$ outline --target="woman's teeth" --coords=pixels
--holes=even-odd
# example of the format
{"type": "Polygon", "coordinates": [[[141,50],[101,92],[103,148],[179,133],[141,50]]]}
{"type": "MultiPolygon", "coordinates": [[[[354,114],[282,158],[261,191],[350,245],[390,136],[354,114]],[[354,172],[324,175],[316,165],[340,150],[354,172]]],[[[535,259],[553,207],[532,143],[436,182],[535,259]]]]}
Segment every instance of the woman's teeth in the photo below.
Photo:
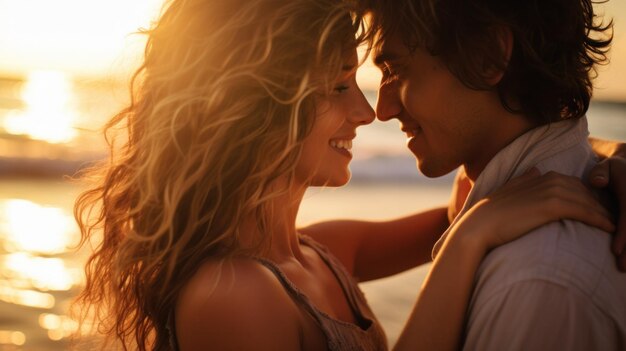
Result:
{"type": "Polygon", "coordinates": [[[330,142],[330,146],[335,148],[348,150],[348,151],[352,149],[352,140],[331,140],[330,142]]]}

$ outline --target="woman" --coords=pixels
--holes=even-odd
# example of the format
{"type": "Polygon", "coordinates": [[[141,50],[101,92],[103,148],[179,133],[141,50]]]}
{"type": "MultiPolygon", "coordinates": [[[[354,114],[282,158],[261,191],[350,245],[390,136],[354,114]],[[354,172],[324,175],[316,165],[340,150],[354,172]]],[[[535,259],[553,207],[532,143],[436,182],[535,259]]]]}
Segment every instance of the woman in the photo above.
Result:
{"type": "MultiPolygon", "coordinates": [[[[274,350],[377,350],[386,348],[385,336],[351,276],[366,280],[389,275],[426,261],[434,239],[448,224],[444,208],[373,226],[351,222],[345,235],[332,235],[341,225],[330,224],[308,228],[309,237],[296,231],[295,220],[305,189],[310,186],[343,186],[349,179],[350,148],[358,126],[369,124],[375,116],[355,82],[356,48],[363,40],[362,19],[350,11],[349,5],[335,0],[173,0],[149,34],[144,63],[136,75],[132,103],[108,124],[108,132],[122,129],[124,144],[110,138],[111,159],[93,174],[102,174],[93,189],[81,195],[75,207],[84,242],[95,242],[96,248],[87,265],[87,284],[79,299],[95,319],[98,331],[126,349],[179,350],[235,349],[274,350]],[[394,233],[383,240],[372,229],[394,233]]],[[[455,343],[475,268],[486,251],[548,221],[567,216],[613,231],[608,215],[576,181],[554,175],[540,177],[531,172],[508,185],[461,220],[449,237],[435,264],[405,332],[419,336],[426,317],[442,306],[454,306],[453,313],[437,321],[441,336],[455,343]],[[502,237],[493,236],[494,217],[506,222],[521,209],[532,213],[531,219],[502,237]],[[562,206],[531,207],[524,202],[535,196],[549,196],[563,201],[562,206]],[[472,244],[463,242],[463,238],[472,236],[472,244]]]]}

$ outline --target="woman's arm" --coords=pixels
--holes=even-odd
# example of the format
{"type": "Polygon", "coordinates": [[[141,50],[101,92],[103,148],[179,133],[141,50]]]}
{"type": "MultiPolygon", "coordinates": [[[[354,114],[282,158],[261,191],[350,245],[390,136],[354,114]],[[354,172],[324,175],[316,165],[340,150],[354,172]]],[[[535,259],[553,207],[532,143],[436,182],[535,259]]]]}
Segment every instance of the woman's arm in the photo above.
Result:
{"type": "Polygon", "coordinates": [[[447,207],[442,207],[409,216],[389,221],[379,222],[373,222],[350,220],[338,220],[319,223],[299,230],[326,246],[344,265],[348,271],[360,281],[366,281],[389,276],[431,261],[431,253],[432,247],[449,225],[447,218],[447,207]]]}
{"type": "MultiPolygon", "coordinates": [[[[339,258],[349,271],[361,281],[376,279],[395,274],[430,261],[432,247],[460,210],[471,187],[469,180],[460,168],[454,183],[450,202],[448,208],[438,208],[395,220],[380,222],[372,222],[352,220],[340,220],[318,223],[300,230],[329,248],[333,254],[339,258]]],[[[597,188],[608,188],[618,204],[626,204],[626,144],[591,138],[589,140],[596,154],[605,159],[594,168],[589,177],[590,183],[597,188]]],[[[626,271],[626,206],[616,206],[605,202],[605,207],[614,207],[617,220],[617,230],[613,240],[612,250],[617,257],[618,266],[622,271],[626,271]]]]}
{"type": "Polygon", "coordinates": [[[534,171],[512,181],[487,198],[482,200],[460,218],[451,230],[424,283],[418,299],[410,317],[395,347],[396,350],[455,350],[459,348],[465,313],[473,285],[474,274],[482,259],[489,250],[515,239],[530,230],[549,222],[562,218],[571,218],[610,231],[615,230],[607,212],[593,197],[579,181],[571,177],[553,174],[539,175],[534,171]]]}

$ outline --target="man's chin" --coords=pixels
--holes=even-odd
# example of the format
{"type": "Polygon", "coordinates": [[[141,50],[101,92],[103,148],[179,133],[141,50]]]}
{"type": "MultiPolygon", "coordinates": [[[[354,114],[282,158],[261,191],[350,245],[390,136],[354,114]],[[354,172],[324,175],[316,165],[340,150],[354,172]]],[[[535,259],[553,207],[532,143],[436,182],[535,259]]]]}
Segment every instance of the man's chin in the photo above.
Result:
{"type": "Polygon", "coordinates": [[[416,164],[419,171],[425,176],[429,178],[437,178],[448,174],[457,169],[457,167],[448,166],[448,167],[438,164],[424,160],[417,159],[416,164]]]}

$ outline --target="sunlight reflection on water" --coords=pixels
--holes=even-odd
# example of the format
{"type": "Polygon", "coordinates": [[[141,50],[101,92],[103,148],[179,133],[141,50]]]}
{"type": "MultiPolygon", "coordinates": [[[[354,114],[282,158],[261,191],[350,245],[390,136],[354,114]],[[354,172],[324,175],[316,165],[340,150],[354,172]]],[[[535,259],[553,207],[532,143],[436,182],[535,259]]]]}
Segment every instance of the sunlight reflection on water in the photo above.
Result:
{"type": "Polygon", "coordinates": [[[71,141],[78,134],[73,127],[78,115],[73,107],[73,87],[71,81],[64,73],[56,71],[36,71],[29,74],[22,91],[22,98],[26,106],[24,110],[12,110],[4,121],[4,127],[8,133],[18,135],[26,135],[33,139],[46,141],[52,143],[62,143],[71,141]]]}
{"type": "Polygon", "coordinates": [[[69,337],[77,330],[77,322],[65,315],[68,305],[68,296],[73,295],[82,283],[82,268],[73,262],[72,251],[79,237],[76,225],[73,218],[66,208],[39,204],[25,199],[7,198],[0,201],[0,279],[0,307],[3,313],[10,311],[8,323],[0,324],[0,350],[4,350],[3,345],[23,346],[29,349],[37,339],[47,338],[51,341],[60,341],[69,337]],[[23,330],[5,330],[6,326],[23,330]]]}
{"type": "Polygon", "coordinates": [[[5,249],[10,252],[24,251],[42,254],[55,254],[63,252],[71,245],[76,243],[75,226],[73,217],[67,214],[60,208],[42,206],[26,200],[14,199],[8,199],[2,204],[0,210],[0,229],[5,234],[0,234],[3,238],[5,249]]]}

